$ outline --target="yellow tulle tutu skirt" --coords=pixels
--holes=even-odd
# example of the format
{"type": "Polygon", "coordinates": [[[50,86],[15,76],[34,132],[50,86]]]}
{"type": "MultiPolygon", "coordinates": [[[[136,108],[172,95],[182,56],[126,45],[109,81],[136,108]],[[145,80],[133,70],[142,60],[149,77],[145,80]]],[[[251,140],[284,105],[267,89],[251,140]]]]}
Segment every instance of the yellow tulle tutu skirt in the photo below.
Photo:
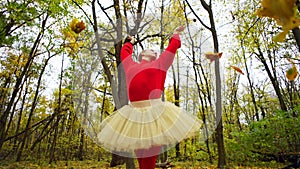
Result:
{"type": "Polygon", "coordinates": [[[159,146],[163,145],[168,147],[172,147],[184,139],[199,134],[200,130],[200,121],[194,116],[186,112],[182,109],[169,102],[164,102],[159,99],[150,100],[134,102],[124,106],[105,119],[100,125],[100,130],[95,139],[99,144],[108,150],[114,152],[122,152],[130,154],[131,153],[138,149],[148,149],[154,146],[159,146]]]}

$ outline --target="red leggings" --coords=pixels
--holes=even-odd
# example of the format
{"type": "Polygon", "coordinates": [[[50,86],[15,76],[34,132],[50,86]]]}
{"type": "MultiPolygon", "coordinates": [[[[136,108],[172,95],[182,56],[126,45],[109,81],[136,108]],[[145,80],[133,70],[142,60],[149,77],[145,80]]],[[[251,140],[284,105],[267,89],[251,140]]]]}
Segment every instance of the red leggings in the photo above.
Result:
{"type": "Polygon", "coordinates": [[[141,149],[135,150],[135,151],[139,165],[139,168],[142,169],[155,169],[156,160],[161,149],[161,146],[155,146],[148,149],[141,149]]]}

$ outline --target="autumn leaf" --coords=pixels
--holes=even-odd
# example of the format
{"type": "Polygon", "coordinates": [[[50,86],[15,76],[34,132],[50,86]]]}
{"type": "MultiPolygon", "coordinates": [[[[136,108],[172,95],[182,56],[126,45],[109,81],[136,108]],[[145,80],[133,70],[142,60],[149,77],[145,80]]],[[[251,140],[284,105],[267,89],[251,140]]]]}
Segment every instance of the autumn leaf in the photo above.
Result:
{"type": "Polygon", "coordinates": [[[83,21],[79,21],[79,19],[75,18],[71,21],[70,26],[71,30],[78,34],[84,30],[85,28],[85,23],[83,21]]]}
{"type": "Polygon", "coordinates": [[[294,81],[298,74],[298,72],[296,68],[294,67],[291,68],[286,71],[286,76],[289,81],[294,81]]]}
{"type": "Polygon", "coordinates": [[[284,41],[285,38],[289,31],[300,25],[300,18],[297,17],[297,11],[296,0],[275,0],[277,1],[271,0],[262,0],[261,3],[261,8],[256,11],[257,16],[262,17],[267,17],[275,19],[277,25],[282,26],[283,32],[282,32],[275,36],[273,40],[276,42],[280,42],[284,41]]]}
{"type": "Polygon", "coordinates": [[[243,75],[244,75],[243,71],[238,67],[231,65],[232,68],[236,71],[243,75]]]}
{"type": "Polygon", "coordinates": [[[289,59],[288,58],[288,62],[289,60],[292,66],[292,68],[289,68],[286,72],[286,76],[289,81],[294,81],[298,75],[299,74],[297,69],[294,63],[294,62],[289,59]]]}
{"type": "Polygon", "coordinates": [[[215,59],[221,58],[223,53],[218,53],[209,52],[205,53],[206,58],[210,60],[211,62],[217,60],[215,59]]]}

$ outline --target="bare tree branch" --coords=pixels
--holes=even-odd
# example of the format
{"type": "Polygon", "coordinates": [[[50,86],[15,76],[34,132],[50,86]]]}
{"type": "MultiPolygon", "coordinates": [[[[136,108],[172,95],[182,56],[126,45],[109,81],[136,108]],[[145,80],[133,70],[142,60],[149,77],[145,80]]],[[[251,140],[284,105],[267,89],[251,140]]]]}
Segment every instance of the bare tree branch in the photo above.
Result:
{"type": "Polygon", "coordinates": [[[206,25],[196,13],[192,7],[191,7],[190,3],[186,0],[185,1],[194,15],[201,24],[201,25],[205,27],[206,29],[211,30],[211,28],[206,25]]]}

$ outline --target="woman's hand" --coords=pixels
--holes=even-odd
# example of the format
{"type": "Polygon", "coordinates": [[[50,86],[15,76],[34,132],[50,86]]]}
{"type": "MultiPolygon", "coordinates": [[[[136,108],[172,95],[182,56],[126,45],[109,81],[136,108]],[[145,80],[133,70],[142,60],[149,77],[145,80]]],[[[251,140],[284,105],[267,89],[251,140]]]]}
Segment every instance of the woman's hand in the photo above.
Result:
{"type": "Polygon", "coordinates": [[[186,27],[182,25],[178,27],[174,30],[174,34],[181,34],[184,30],[185,28],[186,27]]]}
{"type": "Polygon", "coordinates": [[[126,37],[126,38],[124,43],[129,42],[132,44],[134,44],[136,42],[135,38],[129,35],[126,37]]]}
{"type": "Polygon", "coordinates": [[[130,38],[130,43],[134,44],[136,40],[135,39],[135,38],[129,35],[128,36],[129,40],[130,38]]]}

